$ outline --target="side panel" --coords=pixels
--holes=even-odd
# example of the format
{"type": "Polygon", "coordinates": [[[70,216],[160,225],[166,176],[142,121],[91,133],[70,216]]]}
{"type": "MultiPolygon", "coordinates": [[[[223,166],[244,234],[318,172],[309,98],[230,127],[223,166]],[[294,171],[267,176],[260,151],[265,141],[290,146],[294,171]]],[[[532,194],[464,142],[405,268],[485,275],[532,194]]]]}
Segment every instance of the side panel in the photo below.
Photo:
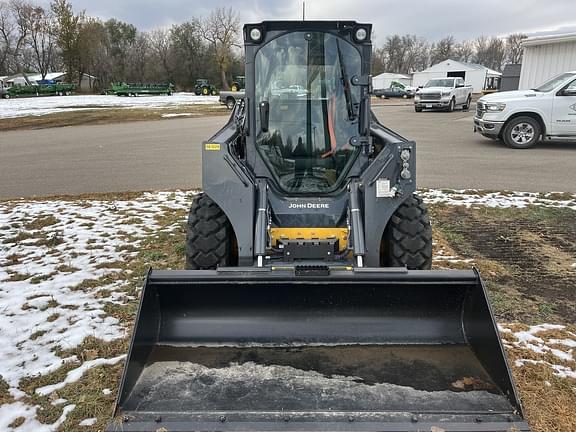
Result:
{"type": "Polygon", "coordinates": [[[230,153],[229,146],[236,137],[236,129],[232,119],[233,114],[229,123],[209,141],[203,143],[202,167],[203,188],[205,193],[217,203],[227,216],[231,223],[235,234],[238,248],[239,265],[253,265],[254,222],[255,218],[255,188],[254,181],[250,174],[234,155],[230,153]]]}
{"type": "MultiPolygon", "coordinates": [[[[386,144],[377,157],[364,172],[361,177],[364,202],[364,225],[369,228],[369,234],[365,238],[366,248],[365,265],[369,267],[380,267],[380,247],[383,234],[389,220],[395,211],[415,190],[416,160],[415,143],[408,141],[393,143],[386,144]],[[407,162],[410,178],[402,178],[401,173],[404,168],[400,155],[404,149],[410,150],[410,157],[407,162]],[[382,194],[382,189],[378,191],[378,180],[384,181],[389,180],[389,186],[394,195],[389,197],[377,196],[382,194]]],[[[372,133],[378,135],[379,129],[372,127],[372,133]]]]}

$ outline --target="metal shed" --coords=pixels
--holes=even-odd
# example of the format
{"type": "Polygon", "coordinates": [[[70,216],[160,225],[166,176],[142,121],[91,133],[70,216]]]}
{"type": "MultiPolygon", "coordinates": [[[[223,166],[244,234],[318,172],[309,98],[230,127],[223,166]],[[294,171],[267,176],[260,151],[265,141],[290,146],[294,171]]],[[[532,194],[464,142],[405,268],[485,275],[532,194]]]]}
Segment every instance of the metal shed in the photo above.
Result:
{"type": "Polygon", "coordinates": [[[576,33],[568,33],[554,35],[531,37],[524,40],[522,44],[524,48],[522,68],[520,78],[519,89],[527,89],[536,87],[548,79],[555,75],[568,71],[576,70],[576,33]]]}
{"type": "Polygon", "coordinates": [[[417,86],[424,85],[428,80],[436,78],[457,77],[463,78],[467,84],[473,86],[473,92],[477,93],[481,92],[491,86],[497,88],[501,73],[488,68],[480,64],[460,62],[452,59],[448,59],[432,66],[422,71],[413,73],[413,78],[412,85],[417,86]]]}

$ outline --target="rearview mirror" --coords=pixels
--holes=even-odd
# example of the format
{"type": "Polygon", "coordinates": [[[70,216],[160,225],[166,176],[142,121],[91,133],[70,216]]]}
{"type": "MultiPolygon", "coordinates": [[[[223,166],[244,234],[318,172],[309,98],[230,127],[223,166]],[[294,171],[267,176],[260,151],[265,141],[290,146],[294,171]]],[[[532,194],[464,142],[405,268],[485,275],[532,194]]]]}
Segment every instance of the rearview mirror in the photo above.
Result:
{"type": "Polygon", "coordinates": [[[569,88],[571,89],[566,89],[562,91],[562,95],[565,96],[576,96],[576,89],[575,89],[569,88]]]}
{"type": "Polygon", "coordinates": [[[457,83],[456,86],[456,88],[461,88],[465,86],[465,85],[461,83],[457,83]]]}

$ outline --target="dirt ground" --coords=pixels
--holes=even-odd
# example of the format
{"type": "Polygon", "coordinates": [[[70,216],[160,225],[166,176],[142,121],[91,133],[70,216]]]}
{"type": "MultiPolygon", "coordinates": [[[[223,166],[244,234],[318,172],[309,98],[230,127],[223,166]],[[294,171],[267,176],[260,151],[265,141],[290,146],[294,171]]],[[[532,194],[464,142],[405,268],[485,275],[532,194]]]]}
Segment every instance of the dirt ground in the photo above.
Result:
{"type": "Polygon", "coordinates": [[[447,241],[458,255],[466,258],[473,259],[487,283],[498,318],[504,321],[518,321],[528,323],[545,320],[558,320],[562,322],[576,323],[576,227],[573,210],[566,209],[536,208],[507,210],[483,208],[471,209],[454,206],[433,206],[431,210],[436,236],[447,241]]]}

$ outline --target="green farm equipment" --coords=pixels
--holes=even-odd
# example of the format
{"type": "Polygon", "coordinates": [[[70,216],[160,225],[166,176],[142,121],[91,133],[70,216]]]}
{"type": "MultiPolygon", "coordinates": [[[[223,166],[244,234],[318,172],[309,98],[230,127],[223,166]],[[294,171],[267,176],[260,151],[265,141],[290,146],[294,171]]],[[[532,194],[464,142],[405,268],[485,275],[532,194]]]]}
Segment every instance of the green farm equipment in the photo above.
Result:
{"type": "Polygon", "coordinates": [[[66,96],[71,94],[76,90],[76,86],[73,84],[44,82],[46,83],[41,83],[29,85],[18,85],[8,88],[3,96],[4,98],[19,97],[44,96],[66,96]]]}
{"type": "Polygon", "coordinates": [[[244,89],[245,87],[245,76],[237,76],[231,86],[231,91],[232,91],[236,92],[244,89]]]}
{"type": "Polygon", "coordinates": [[[217,95],[217,91],[214,85],[213,85],[206,79],[197,79],[196,82],[194,89],[195,94],[198,95],[208,96],[210,95],[214,96],[217,95]]]}
{"type": "Polygon", "coordinates": [[[155,95],[172,95],[174,91],[174,86],[170,83],[155,84],[127,83],[121,82],[119,83],[113,83],[110,93],[119,96],[155,95]]]}

